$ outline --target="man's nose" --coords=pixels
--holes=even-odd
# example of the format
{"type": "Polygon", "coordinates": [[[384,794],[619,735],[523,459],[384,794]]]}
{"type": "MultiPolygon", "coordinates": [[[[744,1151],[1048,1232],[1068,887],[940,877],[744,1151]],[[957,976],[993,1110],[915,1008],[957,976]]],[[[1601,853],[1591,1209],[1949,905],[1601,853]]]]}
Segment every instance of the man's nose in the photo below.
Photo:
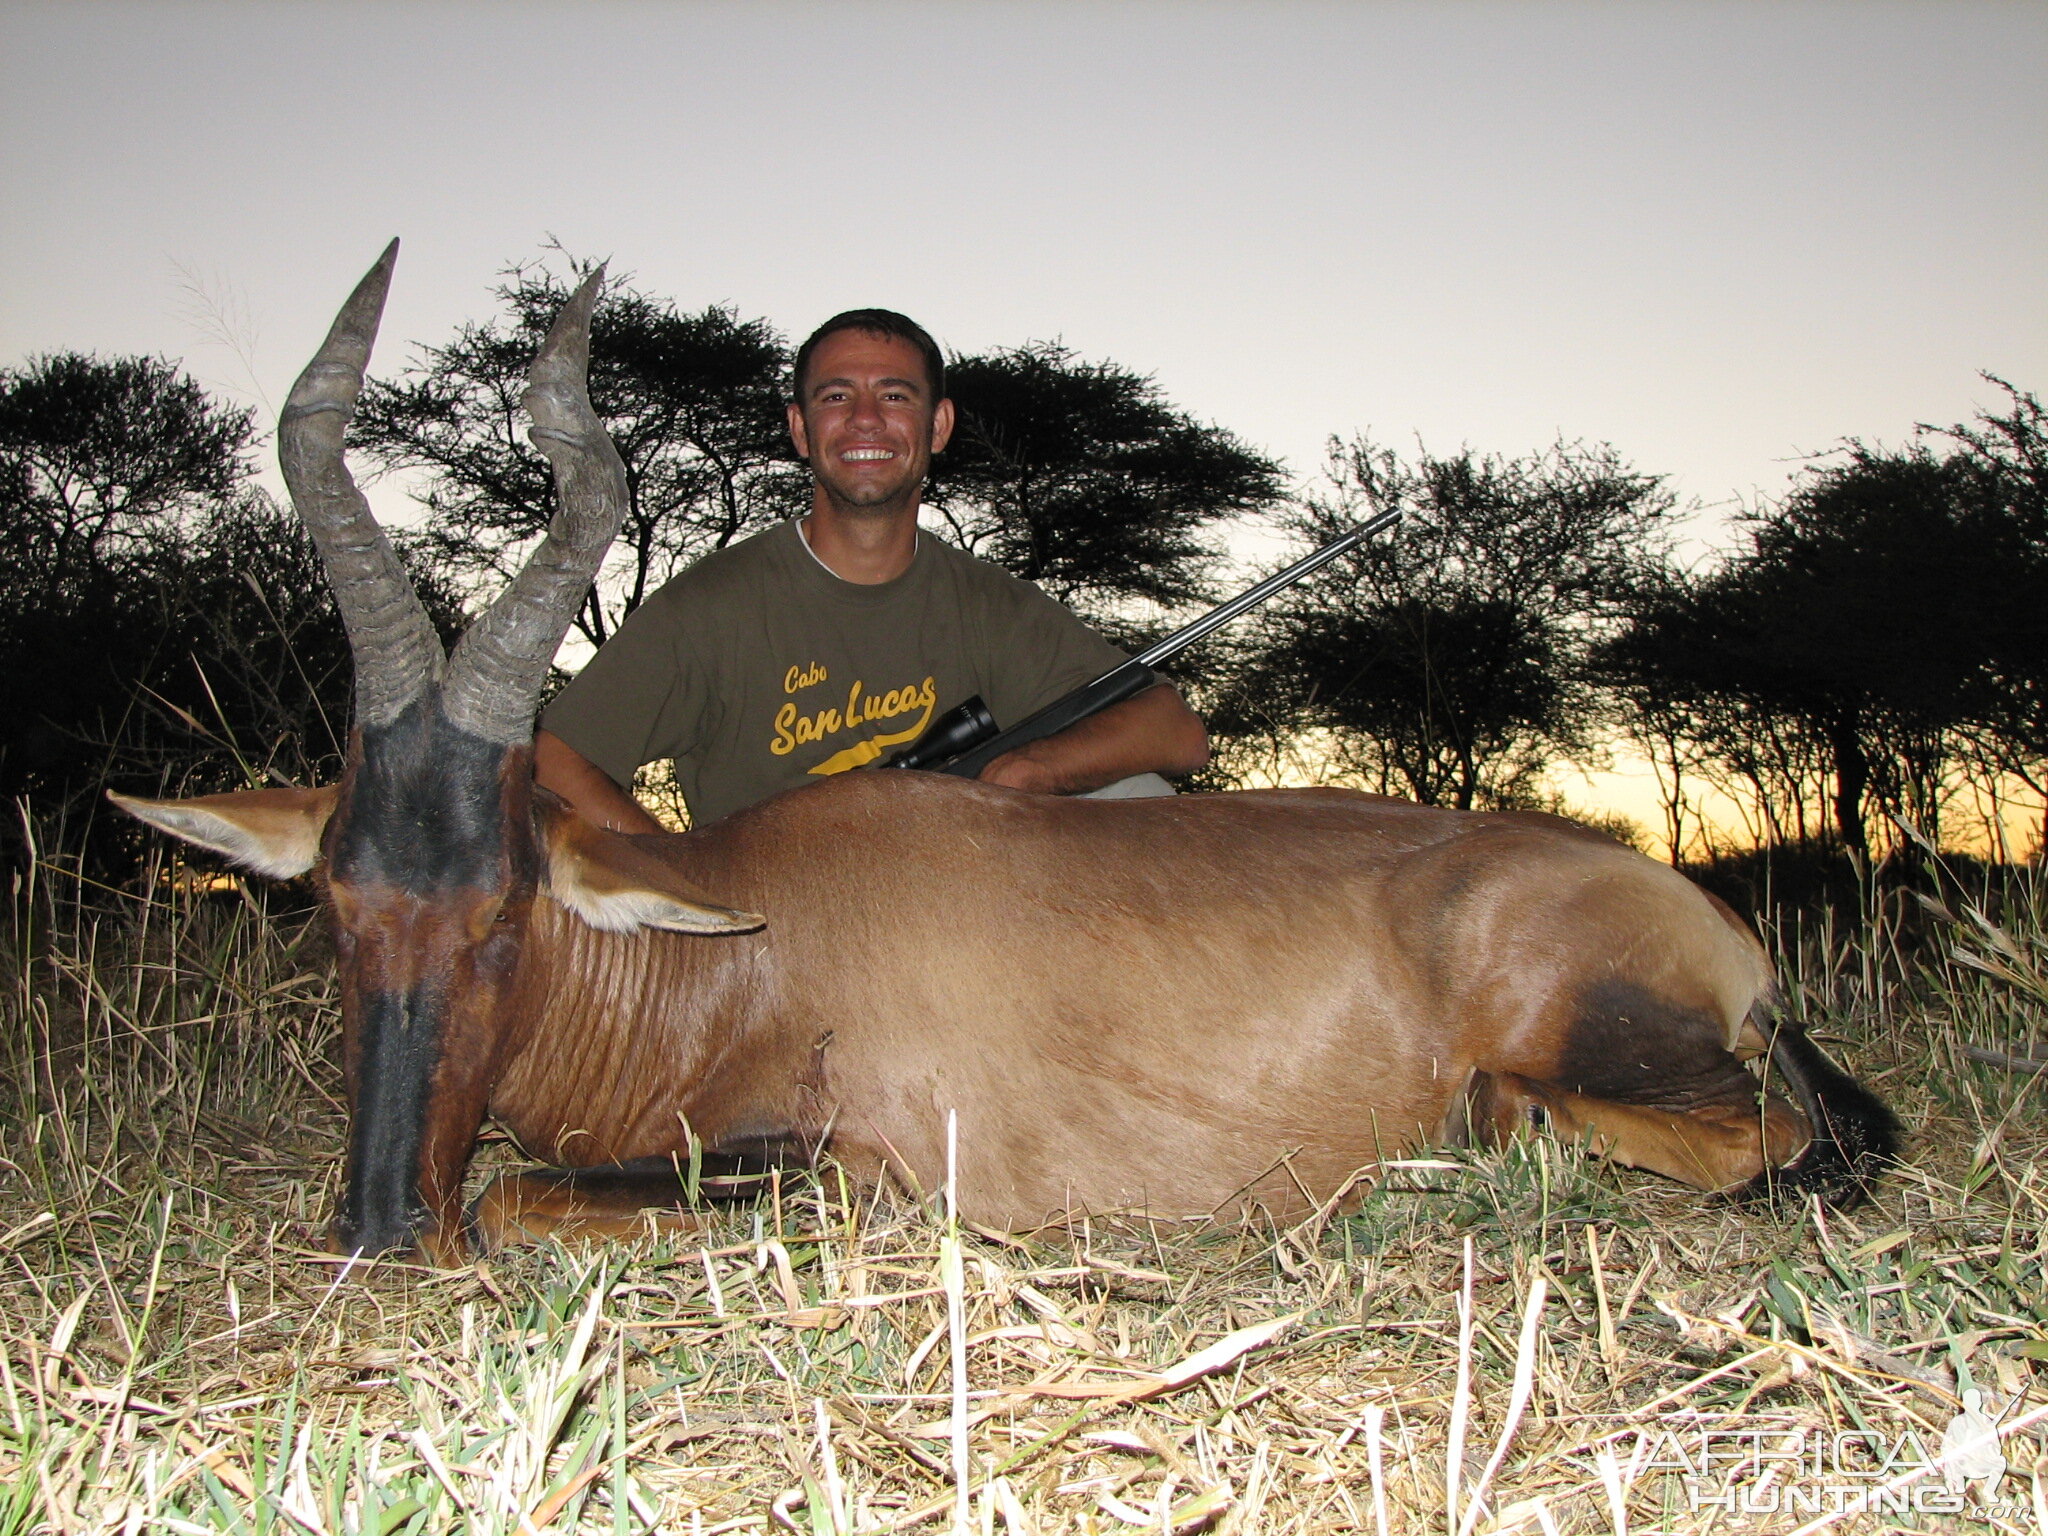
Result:
{"type": "Polygon", "coordinates": [[[856,390],[854,394],[849,419],[852,425],[862,428],[879,427],[884,419],[880,407],[878,393],[867,390],[856,390]]]}

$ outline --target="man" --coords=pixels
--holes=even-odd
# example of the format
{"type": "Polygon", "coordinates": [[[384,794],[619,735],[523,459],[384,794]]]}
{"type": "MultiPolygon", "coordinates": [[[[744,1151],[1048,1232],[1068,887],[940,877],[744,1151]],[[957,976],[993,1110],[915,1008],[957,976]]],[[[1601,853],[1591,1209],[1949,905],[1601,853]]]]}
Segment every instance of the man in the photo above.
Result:
{"type": "MultiPolygon", "coordinates": [[[[876,761],[916,739],[933,719],[979,692],[1003,725],[1013,724],[1124,658],[1043,592],[918,530],[917,513],[932,454],[943,449],[955,425],[940,351],[921,326],[889,310],[857,310],[833,317],[799,348],[788,429],[816,479],[811,513],[707,557],[645,601],[543,715],[535,746],[536,778],[594,822],[626,832],[661,830],[626,789],[639,765],[670,756],[693,818],[700,825],[776,792],[876,761]]],[[[1050,795],[1090,792],[1140,774],[1194,771],[1208,759],[1205,727],[1171,687],[1161,684],[1056,734],[995,759],[982,780],[1050,795]]]]}

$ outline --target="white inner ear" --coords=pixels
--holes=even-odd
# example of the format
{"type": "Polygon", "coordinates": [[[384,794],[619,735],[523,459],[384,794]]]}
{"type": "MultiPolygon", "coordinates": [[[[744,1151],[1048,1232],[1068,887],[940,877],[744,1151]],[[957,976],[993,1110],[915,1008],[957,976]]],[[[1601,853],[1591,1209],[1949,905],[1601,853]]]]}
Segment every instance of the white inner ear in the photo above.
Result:
{"type": "Polygon", "coordinates": [[[553,817],[546,841],[546,892],[556,903],[596,930],[623,934],[645,927],[684,934],[715,935],[751,932],[767,926],[765,917],[701,900],[679,876],[670,887],[666,868],[634,851],[631,839],[587,825],[565,810],[553,817]]]}
{"type": "Polygon", "coordinates": [[[596,891],[573,876],[565,881],[559,868],[553,872],[548,892],[558,903],[597,930],[624,933],[643,927],[681,933],[711,935],[753,931],[765,927],[765,919],[755,914],[710,905],[687,902],[668,893],[637,887],[596,891]]]}
{"type": "Polygon", "coordinates": [[[326,817],[269,808],[241,812],[240,820],[191,802],[142,800],[111,793],[108,797],[128,813],[173,836],[218,853],[259,874],[284,880],[307,873],[318,860],[326,817]]]}

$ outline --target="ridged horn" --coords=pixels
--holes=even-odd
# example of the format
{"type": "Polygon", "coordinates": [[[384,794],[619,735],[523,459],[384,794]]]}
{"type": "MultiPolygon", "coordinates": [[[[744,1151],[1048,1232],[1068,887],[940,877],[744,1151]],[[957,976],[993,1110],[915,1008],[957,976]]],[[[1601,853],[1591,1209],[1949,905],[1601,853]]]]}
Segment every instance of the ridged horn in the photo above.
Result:
{"type": "Polygon", "coordinates": [[[342,443],[364,381],[398,247],[395,238],[342,307],[322,347],[294,384],[279,422],[279,460],[292,501],[319,551],[349,637],[355,662],[357,724],[370,727],[388,724],[440,676],[445,660],[439,638],[394,552],[346,467],[342,443]]]}
{"type": "Polygon", "coordinates": [[[454,651],[443,695],[445,716],[462,730],[507,745],[531,739],[535,706],[551,660],[625,515],[628,494],[624,463],[591,406],[587,386],[590,322],[604,274],[601,268],[584,281],[557,316],[530,372],[522,403],[534,421],[530,441],[552,462],[558,505],[544,540],[511,584],[469,628],[454,651]]]}

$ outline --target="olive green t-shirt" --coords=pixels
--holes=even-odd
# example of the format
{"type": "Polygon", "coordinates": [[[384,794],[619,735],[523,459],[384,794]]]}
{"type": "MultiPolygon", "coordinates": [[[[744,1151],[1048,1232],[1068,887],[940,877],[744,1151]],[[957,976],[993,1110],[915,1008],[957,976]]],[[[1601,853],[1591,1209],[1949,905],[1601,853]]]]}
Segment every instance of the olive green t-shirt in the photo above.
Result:
{"type": "Polygon", "coordinates": [[[1123,661],[1125,656],[1036,587],[920,531],[913,563],[901,577],[875,586],[844,582],[815,560],[792,521],[709,556],[661,588],[632,614],[543,714],[541,724],[625,786],[643,764],[669,757],[694,821],[702,824],[785,789],[882,759],[916,739],[935,718],[977,693],[1006,728],[1123,661]]]}

